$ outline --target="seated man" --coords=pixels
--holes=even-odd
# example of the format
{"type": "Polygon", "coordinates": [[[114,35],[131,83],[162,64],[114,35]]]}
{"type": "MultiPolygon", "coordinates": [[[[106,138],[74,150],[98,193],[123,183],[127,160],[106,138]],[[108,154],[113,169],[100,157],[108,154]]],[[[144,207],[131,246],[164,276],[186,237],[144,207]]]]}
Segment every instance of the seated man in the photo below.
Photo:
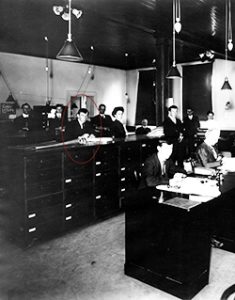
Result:
{"type": "Polygon", "coordinates": [[[169,178],[171,178],[177,173],[186,174],[185,170],[176,166],[173,161],[168,158],[172,155],[173,146],[172,144],[168,144],[167,141],[159,141],[157,147],[157,151],[148,158],[146,160],[143,167],[142,176],[139,188],[151,187],[155,187],[157,185],[161,184],[165,184],[169,182],[169,178]]]}
{"type": "Polygon", "coordinates": [[[27,103],[25,103],[21,105],[22,111],[22,115],[17,117],[14,121],[14,126],[17,131],[27,131],[27,132],[33,129],[34,127],[34,123],[33,118],[31,114],[31,108],[29,104],[27,103]]]}
{"type": "Polygon", "coordinates": [[[220,132],[219,130],[215,129],[209,129],[205,134],[205,138],[204,142],[201,143],[196,150],[197,161],[202,167],[209,168],[214,168],[220,166],[222,162],[222,156],[218,154],[217,149],[214,147],[217,143],[219,138],[220,132]]]}
{"type": "Polygon", "coordinates": [[[63,114],[64,106],[61,104],[57,104],[56,106],[54,115],[49,118],[48,117],[49,123],[49,131],[50,135],[53,139],[60,140],[62,130],[63,132],[66,125],[67,120],[66,116],[63,116],[63,114]]]}
{"type": "Polygon", "coordinates": [[[136,135],[148,134],[151,130],[148,126],[148,121],[147,119],[143,119],[141,123],[143,125],[139,127],[136,129],[136,135]]]}
{"type": "Polygon", "coordinates": [[[105,114],[106,107],[104,104],[100,104],[98,110],[99,108],[99,114],[91,118],[91,122],[93,125],[97,134],[97,136],[111,137],[112,135],[111,129],[112,125],[112,119],[109,115],[105,114]]]}
{"type": "Polygon", "coordinates": [[[88,138],[90,137],[94,137],[94,132],[93,128],[91,124],[87,119],[88,119],[88,110],[85,108],[80,108],[77,113],[77,120],[74,120],[68,123],[66,127],[65,132],[64,140],[71,140],[79,138],[77,139],[80,143],[84,144],[86,143],[88,138]]]}

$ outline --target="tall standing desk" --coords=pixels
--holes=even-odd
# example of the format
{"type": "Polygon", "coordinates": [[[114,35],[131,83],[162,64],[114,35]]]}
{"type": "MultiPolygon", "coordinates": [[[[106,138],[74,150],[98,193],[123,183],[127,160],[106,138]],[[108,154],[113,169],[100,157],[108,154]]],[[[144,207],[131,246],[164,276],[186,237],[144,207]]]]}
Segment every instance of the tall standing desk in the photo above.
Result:
{"type": "MultiPolygon", "coordinates": [[[[158,201],[160,192],[154,188],[149,188],[138,191],[133,196],[128,199],[126,209],[126,249],[125,274],[183,299],[192,299],[204,286],[208,284],[210,267],[211,239],[212,235],[219,238],[223,236],[224,240],[228,237],[233,238],[233,243],[235,240],[235,222],[232,217],[235,208],[232,204],[235,185],[235,178],[234,174],[229,174],[225,179],[224,184],[220,188],[221,194],[216,195],[213,199],[207,202],[197,203],[193,201],[191,206],[182,207],[169,205],[158,201]],[[222,228],[218,225],[214,226],[219,220],[224,220],[224,214],[227,214],[226,224],[222,228]],[[224,231],[230,227],[229,233],[224,231]]],[[[188,198],[188,195],[182,194],[179,188],[177,194],[169,189],[168,193],[168,199],[177,196],[188,198]]],[[[183,202],[188,200],[183,199],[183,202]]]]}

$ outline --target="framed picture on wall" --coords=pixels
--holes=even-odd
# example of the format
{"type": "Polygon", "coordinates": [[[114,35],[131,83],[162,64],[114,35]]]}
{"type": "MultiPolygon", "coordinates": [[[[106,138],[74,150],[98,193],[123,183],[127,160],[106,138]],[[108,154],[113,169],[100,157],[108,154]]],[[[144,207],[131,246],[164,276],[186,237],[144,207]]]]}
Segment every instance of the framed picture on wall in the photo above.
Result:
{"type": "Polygon", "coordinates": [[[96,104],[96,92],[79,92],[72,90],[74,91],[68,90],[70,91],[67,91],[67,104],[68,121],[72,120],[76,118],[77,111],[81,108],[86,108],[89,112],[89,117],[93,117],[94,115],[95,108],[96,104]]]}

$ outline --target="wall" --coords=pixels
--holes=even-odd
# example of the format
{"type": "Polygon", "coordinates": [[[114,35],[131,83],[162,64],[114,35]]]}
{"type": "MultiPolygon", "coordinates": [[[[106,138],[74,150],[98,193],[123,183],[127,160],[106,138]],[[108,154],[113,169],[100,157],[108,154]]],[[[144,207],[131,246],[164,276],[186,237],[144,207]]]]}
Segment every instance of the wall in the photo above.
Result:
{"type": "MultiPolygon", "coordinates": [[[[94,80],[91,79],[91,74],[88,73],[88,65],[78,63],[66,62],[58,60],[49,60],[51,78],[50,79],[50,94],[52,98],[52,105],[58,103],[67,104],[69,91],[84,93],[90,92],[94,94],[97,106],[101,103],[105,103],[107,107],[107,113],[111,114],[113,107],[118,106],[124,106],[126,112],[127,101],[125,97],[126,87],[126,72],[122,70],[95,66],[92,66],[92,71],[94,74],[94,80]]],[[[44,105],[46,102],[47,88],[47,77],[45,69],[46,59],[27,56],[4,53],[0,53],[0,70],[11,90],[13,95],[18,101],[20,105],[26,101],[31,105],[44,105]]],[[[0,76],[0,102],[5,102],[9,94],[9,90],[7,88],[2,76],[0,76]]],[[[134,94],[130,91],[131,96],[134,94]]]]}
{"type": "MultiPolygon", "coordinates": [[[[235,68],[235,61],[227,61],[227,67],[225,60],[220,59],[216,59],[213,63],[212,72],[212,80],[211,84],[212,92],[212,109],[215,114],[215,118],[218,122],[222,130],[235,130],[235,68]],[[232,85],[232,90],[220,90],[224,82],[224,79],[227,74],[231,87],[232,85]],[[230,109],[226,109],[225,103],[229,101],[231,105],[230,109]]],[[[173,86],[173,92],[174,102],[179,108],[179,114],[182,119],[182,89],[183,79],[175,79],[173,86]]],[[[180,71],[181,71],[181,66],[178,66],[180,71]]]]}

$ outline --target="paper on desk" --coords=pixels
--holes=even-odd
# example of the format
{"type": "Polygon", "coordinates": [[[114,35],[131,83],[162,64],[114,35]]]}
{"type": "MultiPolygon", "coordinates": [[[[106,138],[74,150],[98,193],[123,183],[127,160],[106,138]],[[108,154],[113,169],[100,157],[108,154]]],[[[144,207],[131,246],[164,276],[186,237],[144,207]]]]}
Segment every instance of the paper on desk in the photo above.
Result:
{"type": "MultiPolygon", "coordinates": [[[[182,180],[178,186],[160,185],[156,186],[157,189],[172,192],[186,194],[191,195],[189,194],[196,195],[207,197],[213,197],[213,198],[218,196],[221,194],[215,180],[213,180],[205,179],[192,177],[188,177],[183,179],[182,180]]],[[[204,202],[205,200],[209,198],[205,198],[204,197],[204,202]]]]}
{"type": "Polygon", "coordinates": [[[223,163],[221,167],[219,168],[223,171],[235,172],[235,157],[224,157],[223,159],[223,163]]]}

